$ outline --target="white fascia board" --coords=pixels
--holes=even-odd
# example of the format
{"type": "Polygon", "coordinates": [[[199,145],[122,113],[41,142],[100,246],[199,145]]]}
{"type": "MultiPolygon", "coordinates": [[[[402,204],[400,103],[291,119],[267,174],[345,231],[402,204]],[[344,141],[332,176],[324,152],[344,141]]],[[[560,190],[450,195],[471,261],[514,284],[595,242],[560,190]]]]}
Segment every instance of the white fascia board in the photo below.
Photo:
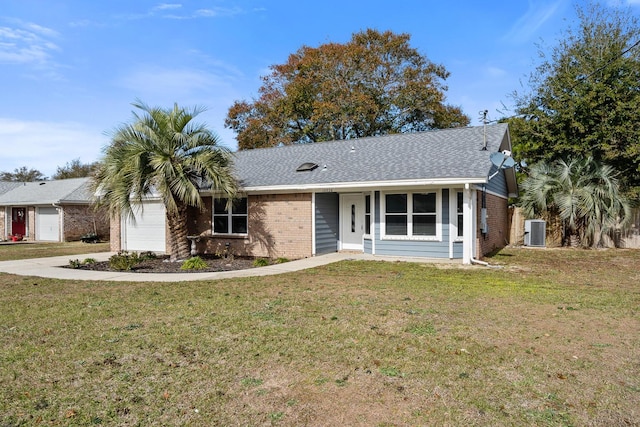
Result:
{"type": "Polygon", "coordinates": [[[272,193],[283,192],[287,193],[294,192],[331,192],[365,190],[405,187],[420,187],[431,186],[435,187],[452,186],[457,186],[467,184],[482,184],[487,182],[487,177],[479,177],[477,178],[453,178],[413,180],[376,181],[360,182],[345,182],[316,184],[294,185],[261,186],[247,187],[243,187],[242,190],[247,193],[272,193]]]}

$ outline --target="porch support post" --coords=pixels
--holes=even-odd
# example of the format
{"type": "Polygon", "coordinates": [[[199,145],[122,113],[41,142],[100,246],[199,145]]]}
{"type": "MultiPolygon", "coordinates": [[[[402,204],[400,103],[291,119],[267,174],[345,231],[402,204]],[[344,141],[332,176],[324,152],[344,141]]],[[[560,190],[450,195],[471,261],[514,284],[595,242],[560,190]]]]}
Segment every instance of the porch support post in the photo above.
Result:
{"type": "Polygon", "coordinates": [[[476,229],[476,203],[475,199],[476,191],[471,188],[470,184],[466,184],[463,193],[463,247],[463,264],[471,264],[471,259],[474,258],[476,229]]]}

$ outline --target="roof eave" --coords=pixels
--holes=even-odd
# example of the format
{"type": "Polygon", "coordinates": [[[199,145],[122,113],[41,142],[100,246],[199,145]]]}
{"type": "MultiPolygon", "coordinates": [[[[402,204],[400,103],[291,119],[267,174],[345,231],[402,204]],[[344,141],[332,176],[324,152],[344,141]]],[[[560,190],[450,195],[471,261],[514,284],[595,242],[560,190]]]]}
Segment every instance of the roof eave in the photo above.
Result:
{"type": "Polygon", "coordinates": [[[453,186],[462,186],[466,184],[480,184],[488,182],[486,176],[484,177],[448,178],[436,179],[420,179],[384,181],[346,182],[307,184],[259,186],[250,186],[242,187],[242,192],[253,193],[288,192],[313,192],[318,191],[331,192],[346,191],[356,189],[379,189],[403,187],[417,187],[436,186],[440,187],[453,186]]]}

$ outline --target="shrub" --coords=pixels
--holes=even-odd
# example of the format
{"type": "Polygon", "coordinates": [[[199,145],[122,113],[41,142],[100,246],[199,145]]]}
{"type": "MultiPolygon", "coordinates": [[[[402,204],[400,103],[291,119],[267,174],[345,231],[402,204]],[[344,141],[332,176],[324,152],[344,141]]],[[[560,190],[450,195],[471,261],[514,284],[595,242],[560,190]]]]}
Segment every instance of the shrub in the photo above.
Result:
{"type": "Polygon", "coordinates": [[[290,262],[290,260],[288,258],[284,257],[279,257],[273,262],[276,264],[278,264],[290,262]]]}
{"type": "Polygon", "coordinates": [[[78,269],[83,265],[87,265],[92,264],[97,262],[97,260],[93,258],[86,258],[82,263],[79,259],[69,260],[69,266],[74,269],[78,269]]]}
{"type": "Polygon", "coordinates": [[[258,258],[254,260],[253,265],[255,267],[261,267],[269,265],[269,263],[267,259],[263,258],[258,258]]]}
{"type": "Polygon", "coordinates": [[[198,256],[195,256],[184,261],[181,266],[181,270],[197,270],[204,269],[208,267],[208,264],[198,256]]]}
{"type": "Polygon", "coordinates": [[[112,269],[120,271],[127,271],[132,270],[133,267],[143,261],[143,260],[136,252],[130,253],[126,251],[122,251],[117,254],[110,257],[109,260],[109,264],[112,269]]]}
{"type": "Polygon", "coordinates": [[[140,252],[139,255],[141,261],[155,259],[157,259],[157,254],[151,251],[147,251],[143,252],[140,252]]]}

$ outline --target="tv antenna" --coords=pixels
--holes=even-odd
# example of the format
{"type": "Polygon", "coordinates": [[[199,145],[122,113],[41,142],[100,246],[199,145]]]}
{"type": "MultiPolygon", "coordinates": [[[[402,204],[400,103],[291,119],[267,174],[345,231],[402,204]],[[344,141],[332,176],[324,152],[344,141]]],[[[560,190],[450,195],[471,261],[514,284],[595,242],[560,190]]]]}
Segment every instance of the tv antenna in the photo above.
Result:
{"type": "Polygon", "coordinates": [[[488,110],[484,110],[479,112],[482,116],[480,119],[482,122],[484,127],[483,132],[483,146],[482,151],[486,151],[487,149],[486,130],[486,126],[488,122],[487,116],[488,112],[488,110]]]}

